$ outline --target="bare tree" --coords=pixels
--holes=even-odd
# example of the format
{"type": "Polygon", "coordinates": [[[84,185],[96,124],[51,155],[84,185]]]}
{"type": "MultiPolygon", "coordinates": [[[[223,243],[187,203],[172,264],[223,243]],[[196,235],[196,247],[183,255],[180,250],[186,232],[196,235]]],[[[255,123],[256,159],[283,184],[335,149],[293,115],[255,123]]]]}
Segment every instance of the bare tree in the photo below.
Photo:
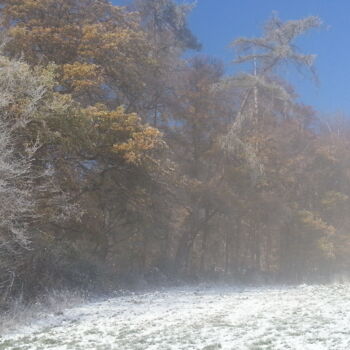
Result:
{"type": "Polygon", "coordinates": [[[291,106],[292,97],[283,85],[277,83],[271,78],[273,73],[281,66],[295,66],[300,72],[304,71],[311,72],[313,78],[317,80],[314,65],[315,55],[304,54],[299,53],[295,41],[299,36],[314,28],[320,27],[323,24],[319,17],[313,16],[298,20],[293,20],[282,22],[275,13],[272,18],[266,23],[263,37],[249,38],[242,37],[235,40],[232,44],[238,54],[235,63],[245,63],[249,62],[253,63],[254,69],[253,74],[244,74],[231,78],[225,82],[245,91],[234,121],[229,129],[228,133],[222,138],[222,146],[230,153],[235,152],[239,150],[245,154],[248,163],[252,169],[253,178],[262,173],[263,169],[256,155],[257,151],[255,146],[243,141],[242,138],[245,128],[248,124],[258,120],[259,114],[259,92],[263,92],[266,95],[270,96],[271,101],[276,100],[282,101],[285,105],[286,109],[291,106]]]}

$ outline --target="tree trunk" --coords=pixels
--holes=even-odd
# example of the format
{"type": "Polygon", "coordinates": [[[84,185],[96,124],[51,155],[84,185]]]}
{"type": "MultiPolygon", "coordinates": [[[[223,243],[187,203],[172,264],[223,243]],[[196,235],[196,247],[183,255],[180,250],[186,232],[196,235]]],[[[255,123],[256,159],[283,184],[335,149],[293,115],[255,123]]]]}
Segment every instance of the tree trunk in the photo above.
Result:
{"type": "MultiPolygon", "coordinates": [[[[203,229],[203,234],[201,252],[200,270],[200,274],[203,275],[205,272],[205,261],[207,253],[208,246],[208,242],[209,232],[208,224],[206,224],[206,225],[203,229]]],[[[205,209],[205,222],[208,222],[209,218],[208,211],[209,210],[205,209]]]]}

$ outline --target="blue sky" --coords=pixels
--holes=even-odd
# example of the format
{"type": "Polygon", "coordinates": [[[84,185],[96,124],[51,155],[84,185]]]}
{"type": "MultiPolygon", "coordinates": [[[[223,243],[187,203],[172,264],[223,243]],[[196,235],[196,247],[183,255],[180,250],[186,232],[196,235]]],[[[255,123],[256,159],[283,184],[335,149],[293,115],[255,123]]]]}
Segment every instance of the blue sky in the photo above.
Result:
{"type": "Polygon", "coordinates": [[[317,54],[316,66],[320,81],[319,87],[290,69],[286,74],[287,78],[292,82],[304,103],[312,105],[321,112],[328,113],[341,111],[350,114],[350,0],[344,0],[206,0],[198,0],[197,6],[193,11],[190,17],[190,26],[203,45],[203,52],[224,60],[229,72],[233,72],[241,67],[233,67],[230,63],[234,57],[234,52],[228,46],[231,41],[240,36],[259,36],[264,23],[271,15],[273,11],[277,11],[282,20],[302,18],[311,15],[319,15],[325,24],[324,28],[311,32],[299,41],[298,45],[303,52],[317,54]]]}
{"type": "MultiPolygon", "coordinates": [[[[350,0],[211,0],[198,0],[196,8],[192,12],[189,19],[190,27],[203,45],[202,53],[222,59],[226,65],[228,74],[243,68],[231,65],[235,53],[229,47],[230,42],[240,36],[259,36],[262,31],[263,24],[271,15],[273,11],[277,11],[282,20],[296,19],[311,15],[319,15],[325,24],[324,28],[311,32],[299,41],[298,45],[303,52],[317,54],[316,66],[320,81],[319,87],[304,77],[298,76],[296,72],[292,70],[286,72],[286,77],[292,82],[304,103],[312,105],[321,112],[328,113],[341,111],[350,114],[350,0]]],[[[124,2],[115,0],[115,4],[124,2]]]]}

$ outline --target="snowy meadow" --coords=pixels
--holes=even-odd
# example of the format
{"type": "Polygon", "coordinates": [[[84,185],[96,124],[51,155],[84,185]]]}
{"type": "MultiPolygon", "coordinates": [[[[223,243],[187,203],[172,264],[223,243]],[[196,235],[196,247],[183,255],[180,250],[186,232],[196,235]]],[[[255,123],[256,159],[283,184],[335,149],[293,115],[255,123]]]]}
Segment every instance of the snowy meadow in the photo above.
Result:
{"type": "Polygon", "coordinates": [[[49,315],[39,320],[13,330],[0,338],[0,349],[22,349],[28,350],[51,349],[107,349],[140,350],[203,350],[226,349],[238,350],[289,349],[311,350],[334,349],[350,349],[350,285],[335,284],[328,286],[310,286],[262,288],[203,287],[176,288],[164,291],[125,295],[64,310],[62,313],[49,315]]]}

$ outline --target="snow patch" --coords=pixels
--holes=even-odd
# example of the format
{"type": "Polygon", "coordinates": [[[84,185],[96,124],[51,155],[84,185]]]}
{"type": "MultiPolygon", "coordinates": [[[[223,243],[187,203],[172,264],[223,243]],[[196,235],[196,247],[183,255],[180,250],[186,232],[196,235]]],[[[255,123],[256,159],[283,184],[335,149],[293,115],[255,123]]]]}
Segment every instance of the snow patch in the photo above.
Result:
{"type": "Polygon", "coordinates": [[[233,349],[237,350],[284,349],[316,350],[331,349],[350,349],[350,285],[335,284],[330,286],[302,286],[291,288],[193,288],[180,288],[150,293],[126,295],[65,310],[62,315],[52,315],[27,327],[23,327],[11,334],[4,335],[0,340],[0,349],[24,349],[28,350],[47,349],[112,349],[135,350],[198,350],[233,349]]]}

